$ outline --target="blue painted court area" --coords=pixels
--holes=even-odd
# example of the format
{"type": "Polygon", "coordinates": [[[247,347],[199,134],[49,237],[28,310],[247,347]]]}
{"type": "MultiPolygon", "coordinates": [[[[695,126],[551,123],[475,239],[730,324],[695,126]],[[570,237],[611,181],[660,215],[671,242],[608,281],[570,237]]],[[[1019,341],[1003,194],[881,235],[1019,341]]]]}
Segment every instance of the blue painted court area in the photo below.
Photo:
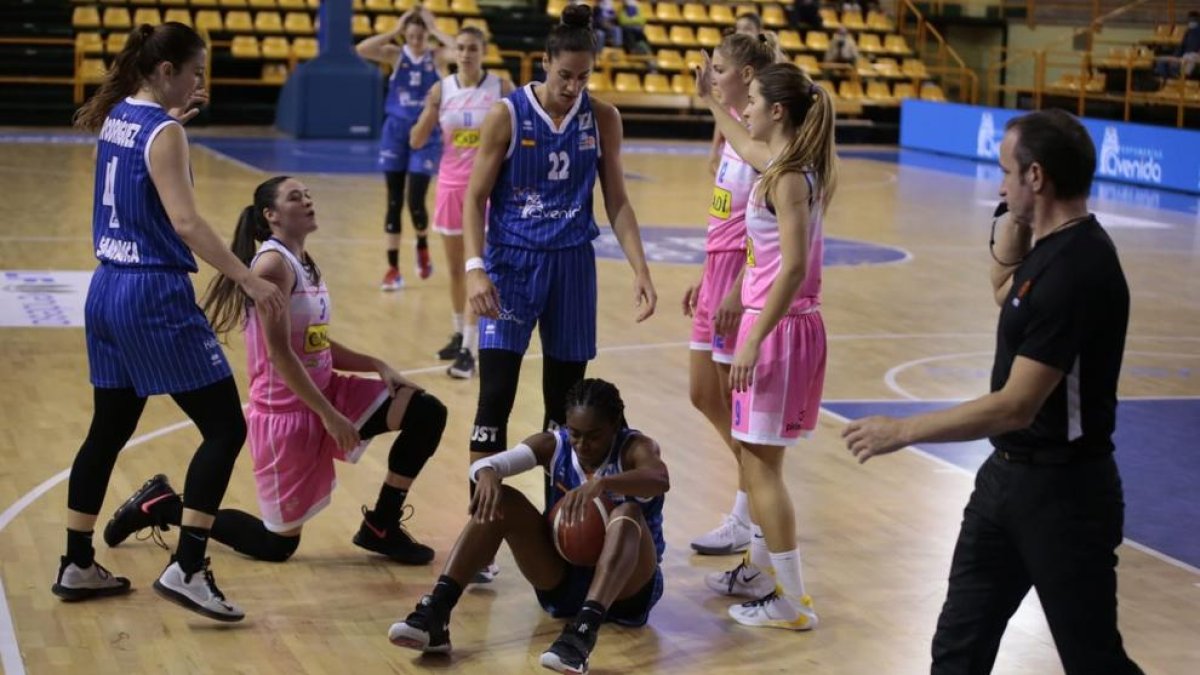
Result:
{"type": "MultiPolygon", "coordinates": [[[[688,264],[700,264],[704,262],[706,233],[705,228],[642,226],[640,230],[648,260],[657,263],[688,264]]],[[[903,249],[853,240],[825,238],[824,266],[874,265],[901,262],[911,257],[903,249]]],[[[624,260],[624,255],[615,236],[609,228],[602,228],[600,237],[594,241],[597,258],[624,260]]]]}
{"type": "MultiPolygon", "coordinates": [[[[1196,439],[1200,437],[1200,398],[1176,399],[1133,399],[1120,401],[1115,438],[1117,462],[1123,479],[1126,508],[1125,534],[1127,538],[1195,567],[1200,567],[1200,538],[1197,534],[1200,512],[1200,455],[1196,451],[1196,439]]],[[[825,403],[827,410],[851,419],[872,415],[907,416],[951,406],[946,402],[899,401],[846,402],[825,403]]],[[[974,473],[992,451],[986,440],[968,443],[921,444],[918,449],[974,473]]],[[[876,458],[873,462],[887,462],[887,458],[876,458]]]]}

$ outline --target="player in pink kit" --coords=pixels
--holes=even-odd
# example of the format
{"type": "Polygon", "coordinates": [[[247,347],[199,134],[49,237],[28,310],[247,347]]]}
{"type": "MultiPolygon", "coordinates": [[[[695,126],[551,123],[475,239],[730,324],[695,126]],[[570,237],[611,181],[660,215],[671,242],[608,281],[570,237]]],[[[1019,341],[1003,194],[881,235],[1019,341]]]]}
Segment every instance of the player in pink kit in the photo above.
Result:
{"type": "Polygon", "coordinates": [[[784,450],[816,426],[825,368],[825,331],[819,311],[822,245],[822,218],[836,186],[836,160],[833,131],[834,115],[831,98],[792,64],[773,64],[757,71],[743,115],[745,128],[712,97],[710,63],[697,76],[697,93],[706,98],[720,129],[741,157],[762,173],[752,192],[746,211],[747,258],[742,291],[743,314],[730,376],[733,395],[732,436],[741,443],[741,465],[753,510],[765,537],[767,551],[750,550],[750,555],[734,570],[706,580],[724,593],[758,598],[730,608],[730,616],[743,625],[810,631],[818,622],[810,597],[805,593],[795,531],[795,513],[782,473],[784,450]]]}
{"type": "Polygon", "coordinates": [[[479,147],[480,131],[483,120],[492,105],[514,89],[510,81],[485,72],[482,66],[487,41],[483,32],[474,27],[465,27],[455,39],[456,73],[445,77],[431,88],[422,114],[410,133],[410,145],[417,149],[424,147],[434,130],[440,125],[443,142],[436,197],[433,229],[441,235],[448,265],[454,331],[448,344],[438,352],[439,359],[455,361],[446,371],[452,378],[469,379],[475,372],[476,319],[466,304],[465,269],[463,241],[463,206],[471,170],[479,147]]]}
{"type": "MultiPolygon", "coordinates": [[[[244,208],[234,236],[233,251],[257,277],[273,283],[290,296],[288,311],[266,314],[247,302],[231,279],[222,275],[212,281],[204,308],[218,334],[244,325],[251,393],[247,424],[262,520],[232,508],[218,511],[211,536],[250,557],[278,562],[288,559],[298,546],[302,525],[329,504],[336,480],[334,461],[357,462],[372,436],[400,430],[388,456],[388,473],[374,510],[363,509],[364,520],[353,540],[356,545],[406,564],[426,564],[434,558],[433,550],[413,540],[400,524],[406,495],[419,471],[438,446],[447,419],[445,406],[377,358],[358,353],[330,338],[332,303],[318,267],[305,250],[306,236],[317,229],[313,202],[303,182],[284,176],[269,179],[256,188],[254,205],[244,208]],[[335,370],[378,373],[381,380],[338,374],[335,370]]],[[[117,513],[104,532],[111,547],[142,527],[178,524],[180,500],[162,475],[150,479],[117,513]]]]}
{"type": "MultiPolygon", "coordinates": [[[[735,152],[730,143],[722,141],[722,155],[716,174],[709,214],[705,261],[701,279],[685,292],[683,303],[684,314],[693,318],[689,376],[691,402],[708,419],[737,458],[739,445],[730,437],[731,413],[727,370],[734,357],[734,339],[741,316],[740,281],[745,259],[745,209],[757,172],[735,152]]],[[[775,60],[775,48],[769,37],[733,34],[726,37],[713,54],[712,85],[727,109],[735,112],[745,108],[750,84],[756,72],[775,60]]],[[[694,540],[691,545],[699,554],[722,555],[744,551],[751,545],[753,533],[758,532],[757,545],[765,547],[761,535],[753,526],[745,485],[739,472],[739,487],[732,510],[718,527],[694,540]]]]}

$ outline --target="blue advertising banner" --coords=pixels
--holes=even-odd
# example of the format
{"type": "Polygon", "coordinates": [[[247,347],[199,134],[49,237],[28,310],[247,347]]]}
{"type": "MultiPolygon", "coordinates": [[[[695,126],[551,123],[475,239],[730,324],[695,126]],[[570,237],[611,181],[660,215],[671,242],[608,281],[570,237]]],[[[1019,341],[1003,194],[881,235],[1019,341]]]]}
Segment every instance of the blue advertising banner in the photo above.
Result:
{"type": "MultiPolygon", "coordinates": [[[[1101,179],[1200,194],[1200,132],[1194,131],[1086,118],[1082,120],[1097,149],[1097,178],[1101,179]]],[[[996,161],[1006,122],[1026,111],[947,103],[906,100],[902,106],[900,143],[903,147],[983,160],[996,161]]]]}

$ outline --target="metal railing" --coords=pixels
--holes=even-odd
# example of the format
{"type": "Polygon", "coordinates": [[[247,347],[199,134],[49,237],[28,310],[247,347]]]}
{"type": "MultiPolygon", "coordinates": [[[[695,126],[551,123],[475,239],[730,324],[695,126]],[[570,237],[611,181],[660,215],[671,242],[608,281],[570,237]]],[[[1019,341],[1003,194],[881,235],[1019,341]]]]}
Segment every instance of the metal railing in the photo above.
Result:
{"type": "Polygon", "coordinates": [[[968,67],[960,56],[948,43],[942,35],[926,18],[910,0],[898,0],[896,7],[896,29],[914,45],[915,55],[924,62],[929,73],[937,77],[943,90],[956,92],[958,100],[967,103],[977,103],[979,94],[979,79],[976,73],[968,67]]]}

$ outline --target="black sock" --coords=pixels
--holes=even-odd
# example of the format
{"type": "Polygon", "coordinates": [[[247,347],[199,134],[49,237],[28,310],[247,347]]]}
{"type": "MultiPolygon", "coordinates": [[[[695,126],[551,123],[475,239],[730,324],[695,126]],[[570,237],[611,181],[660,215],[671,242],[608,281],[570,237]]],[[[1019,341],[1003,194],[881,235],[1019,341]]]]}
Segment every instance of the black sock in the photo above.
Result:
{"type": "Polygon", "coordinates": [[[455,606],[461,596],[463,589],[461,585],[453,579],[442,574],[438,579],[433,590],[430,595],[433,603],[441,605],[447,610],[452,610],[455,606]]]}
{"type": "Polygon", "coordinates": [[[391,526],[398,522],[403,505],[407,495],[407,490],[394,487],[384,483],[381,487],[375,507],[372,512],[372,523],[378,526],[391,526]]]}
{"type": "Polygon", "coordinates": [[[388,249],[386,253],[389,267],[394,268],[398,268],[398,249],[388,249]]]}
{"type": "Polygon", "coordinates": [[[416,246],[417,250],[423,250],[428,248],[428,243],[426,234],[421,233],[417,234],[416,246]]]}
{"type": "Polygon", "coordinates": [[[594,642],[596,633],[604,621],[606,613],[604,606],[597,602],[589,600],[585,602],[577,615],[575,619],[575,624],[576,630],[580,633],[588,636],[594,642]]]}
{"type": "Polygon", "coordinates": [[[67,546],[66,557],[70,563],[74,563],[77,567],[86,568],[92,565],[94,558],[94,549],[92,543],[93,531],[85,532],[67,529],[67,546]]]}
{"type": "Polygon", "coordinates": [[[181,525],[178,545],[175,557],[181,568],[187,574],[193,574],[202,569],[210,530],[191,526],[181,525]]]}
{"type": "Polygon", "coordinates": [[[179,499],[168,499],[153,507],[155,514],[162,517],[164,524],[180,526],[181,522],[183,507],[182,494],[179,499]]]}

